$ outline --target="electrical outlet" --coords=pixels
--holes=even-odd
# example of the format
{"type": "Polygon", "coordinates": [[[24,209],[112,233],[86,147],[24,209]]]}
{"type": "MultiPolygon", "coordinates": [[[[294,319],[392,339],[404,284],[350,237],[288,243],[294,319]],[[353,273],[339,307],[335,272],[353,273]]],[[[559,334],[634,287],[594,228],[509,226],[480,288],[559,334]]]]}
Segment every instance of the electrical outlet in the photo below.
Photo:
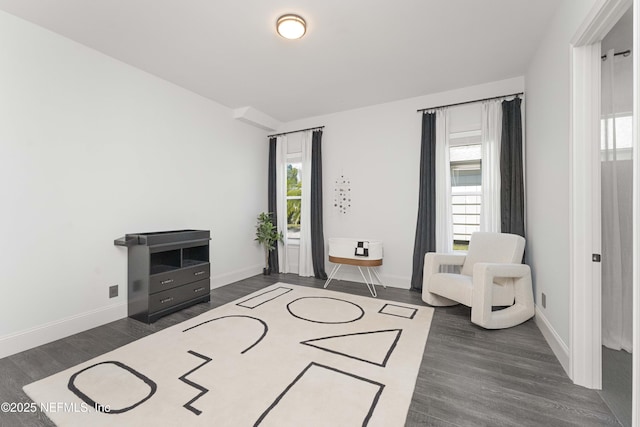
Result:
{"type": "Polygon", "coordinates": [[[546,308],[546,297],[545,293],[541,293],[541,304],[543,308],[546,308]]]}
{"type": "Polygon", "coordinates": [[[114,285],[109,287],[109,298],[113,298],[118,296],[118,285],[114,285]]]}

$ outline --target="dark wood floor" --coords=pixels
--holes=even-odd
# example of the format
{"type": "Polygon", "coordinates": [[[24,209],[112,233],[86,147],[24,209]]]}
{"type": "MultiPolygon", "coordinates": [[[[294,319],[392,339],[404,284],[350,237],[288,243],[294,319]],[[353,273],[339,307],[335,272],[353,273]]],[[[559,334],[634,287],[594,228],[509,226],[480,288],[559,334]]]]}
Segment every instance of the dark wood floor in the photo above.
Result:
{"type": "MultiPolygon", "coordinates": [[[[596,392],[572,384],[532,320],[511,329],[491,331],[471,325],[469,308],[461,306],[436,309],[406,423],[408,426],[619,426],[618,422],[596,392]]],[[[197,305],[163,318],[150,326],[127,318],[110,323],[0,360],[0,402],[31,402],[22,390],[23,386],[229,302],[278,281],[321,288],[323,281],[288,275],[257,276],[213,290],[211,303],[197,305]]],[[[0,414],[0,426],[53,426],[42,413],[0,414]]],[[[422,305],[419,293],[389,287],[378,291],[379,298],[422,305]]],[[[365,285],[349,282],[334,282],[330,289],[368,296],[365,285]]]]}

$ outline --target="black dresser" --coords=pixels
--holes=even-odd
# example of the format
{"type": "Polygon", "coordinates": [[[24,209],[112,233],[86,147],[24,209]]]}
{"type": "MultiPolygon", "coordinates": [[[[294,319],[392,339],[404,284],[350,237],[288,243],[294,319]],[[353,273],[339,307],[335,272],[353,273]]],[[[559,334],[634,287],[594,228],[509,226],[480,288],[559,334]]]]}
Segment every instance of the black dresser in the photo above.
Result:
{"type": "Polygon", "coordinates": [[[177,230],[160,232],[129,234],[114,241],[115,245],[128,247],[128,317],[150,324],[165,315],[198,303],[210,301],[210,230],[177,230]]]}

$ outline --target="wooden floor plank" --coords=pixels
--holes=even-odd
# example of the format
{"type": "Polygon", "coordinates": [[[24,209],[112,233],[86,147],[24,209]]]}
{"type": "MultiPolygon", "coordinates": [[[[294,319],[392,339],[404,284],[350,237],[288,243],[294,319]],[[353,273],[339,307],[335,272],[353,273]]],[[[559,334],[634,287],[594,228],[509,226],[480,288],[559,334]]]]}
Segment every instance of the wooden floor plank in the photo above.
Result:
{"type": "Polygon", "coordinates": [[[34,380],[9,358],[0,359],[0,403],[6,402],[12,404],[22,404],[29,405],[28,411],[17,411],[18,407],[15,406],[16,412],[0,412],[0,427],[49,427],[54,424],[41,412],[36,405],[35,412],[32,411],[33,407],[30,406],[33,403],[21,388],[34,380]]]}
{"type": "MultiPolygon", "coordinates": [[[[596,392],[572,384],[533,321],[505,330],[491,331],[480,328],[470,322],[470,310],[462,305],[436,309],[406,422],[407,426],[457,427],[468,426],[611,426],[619,424],[596,392]]],[[[183,321],[279,281],[306,286],[321,288],[325,281],[288,275],[255,276],[211,291],[212,302],[199,304],[162,318],[150,325],[126,318],[0,360],[0,401],[29,401],[21,388],[25,385],[183,321]]],[[[0,414],[0,426],[52,426],[51,422],[40,412],[32,414],[0,414]]],[[[420,293],[401,289],[377,287],[379,298],[402,303],[423,305],[420,293]]],[[[371,297],[364,284],[335,280],[328,289],[371,297]]]]}
{"type": "Polygon", "coordinates": [[[33,381],[49,376],[64,369],[65,365],[59,362],[53,358],[42,349],[42,347],[38,347],[15,355],[9,356],[9,359],[25,373],[33,381]]]}

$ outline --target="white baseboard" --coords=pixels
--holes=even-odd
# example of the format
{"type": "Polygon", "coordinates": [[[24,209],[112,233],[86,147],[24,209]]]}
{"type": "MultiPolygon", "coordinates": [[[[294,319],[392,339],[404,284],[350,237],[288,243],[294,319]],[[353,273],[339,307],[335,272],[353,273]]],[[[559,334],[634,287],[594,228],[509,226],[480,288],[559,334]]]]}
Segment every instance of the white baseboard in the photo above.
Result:
{"type": "Polygon", "coordinates": [[[385,274],[380,276],[386,286],[391,287],[403,289],[407,289],[407,290],[411,288],[411,278],[409,277],[385,274]]]}
{"type": "Polygon", "coordinates": [[[127,316],[127,304],[124,302],[89,311],[34,327],[23,331],[0,337],[0,359],[71,335],[123,318],[127,316]]]}
{"type": "MultiPolygon", "coordinates": [[[[411,281],[410,277],[385,274],[380,274],[382,280],[385,286],[390,287],[404,289],[410,289],[411,285],[411,281]]],[[[343,265],[333,280],[343,280],[364,283],[362,277],[355,267],[343,265]]],[[[333,267],[333,264],[331,264],[327,270],[328,274],[333,267]]],[[[374,275],[373,277],[375,285],[378,286],[378,283],[374,275]]],[[[367,272],[363,270],[365,274],[368,280],[367,272]]]]}
{"type": "Polygon", "coordinates": [[[261,264],[242,269],[229,272],[222,274],[212,274],[211,279],[211,289],[215,289],[256,275],[261,274],[264,266],[261,264]]]}
{"type": "MultiPolygon", "coordinates": [[[[120,303],[100,308],[43,324],[23,331],[0,337],[0,358],[6,357],[77,333],[121,319],[127,316],[127,301],[120,303]]],[[[211,276],[211,288],[213,289],[262,273],[262,265],[255,266],[218,275],[211,276]]]]}
{"type": "Polygon", "coordinates": [[[536,304],[535,311],[535,322],[544,337],[554,353],[567,374],[571,379],[570,366],[570,355],[568,346],[567,346],[536,304]]]}

